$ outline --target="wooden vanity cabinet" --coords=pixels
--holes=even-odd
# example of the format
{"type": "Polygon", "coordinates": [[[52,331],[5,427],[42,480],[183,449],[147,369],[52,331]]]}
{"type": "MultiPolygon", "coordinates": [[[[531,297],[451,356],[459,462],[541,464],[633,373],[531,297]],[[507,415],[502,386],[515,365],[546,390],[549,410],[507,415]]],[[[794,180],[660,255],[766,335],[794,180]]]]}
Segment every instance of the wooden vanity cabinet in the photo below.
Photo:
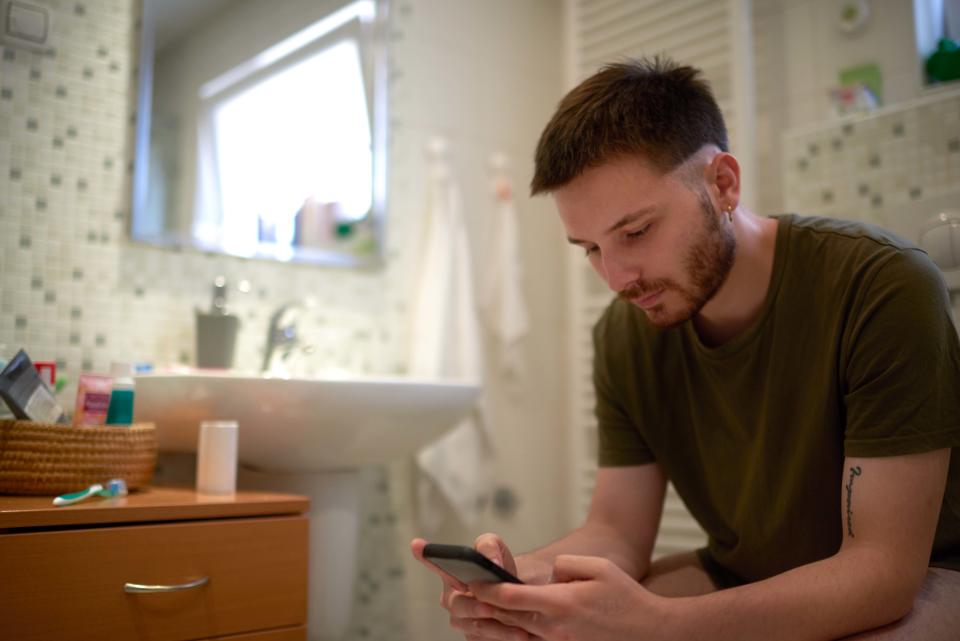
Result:
{"type": "Polygon", "coordinates": [[[50,497],[0,496],[0,638],[21,641],[123,640],[176,641],[211,639],[246,641],[306,641],[309,501],[302,496],[242,491],[230,497],[200,496],[191,489],[151,488],[123,497],[91,499],[73,506],[53,507],[50,497]]]}

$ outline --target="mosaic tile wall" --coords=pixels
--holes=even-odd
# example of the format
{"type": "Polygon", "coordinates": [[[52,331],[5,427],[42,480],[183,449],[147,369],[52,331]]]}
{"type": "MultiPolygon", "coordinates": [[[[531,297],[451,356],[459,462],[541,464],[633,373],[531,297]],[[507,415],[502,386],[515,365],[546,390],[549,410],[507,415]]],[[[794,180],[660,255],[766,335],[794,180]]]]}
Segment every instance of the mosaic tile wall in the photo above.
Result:
{"type": "Polygon", "coordinates": [[[864,116],[845,118],[837,123],[790,133],[784,137],[784,177],[786,210],[872,222],[909,236],[916,242],[919,218],[952,201],[960,210],[960,91],[953,90],[864,116]]]}
{"type": "MultiPolygon", "coordinates": [[[[301,337],[313,355],[299,361],[298,373],[314,374],[330,368],[367,373],[401,373],[403,366],[402,306],[396,242],[387,249],[387,266],[382,271],[360,272],[275,264],[134,245],[127,241],[136,79],[136,3],[129,0],[49,1],[54,25],[53,50],[44,54],[4,46],[0,69],[0,351],[6,359],[21,346],[37,360],[57,360],[58,370],[74,383],[81,371],[108,371],[112,359],[161,364],[194,363],[194,309],[207,309],[214,277],[224,274],[231,285],[230,306],[242,321],[236,358],[237,367],[250,370],[260,366],[268,319],[277,306],[311,293],[317,304],[300,318],[301,337]],[[243,294],[237,287],[245,280],[250,290],[243,294]]],[[[355,592],[354,621],[348,639],[404,638],[403,570],[398,560],[396,518],[386,489],[389,483],[385,469],[373,468],[363,471],[364,526],[359,544],[362,562],[355,592]]],[[[69,384],[60,398],[69,407],[76,384],[69,384]]]]}

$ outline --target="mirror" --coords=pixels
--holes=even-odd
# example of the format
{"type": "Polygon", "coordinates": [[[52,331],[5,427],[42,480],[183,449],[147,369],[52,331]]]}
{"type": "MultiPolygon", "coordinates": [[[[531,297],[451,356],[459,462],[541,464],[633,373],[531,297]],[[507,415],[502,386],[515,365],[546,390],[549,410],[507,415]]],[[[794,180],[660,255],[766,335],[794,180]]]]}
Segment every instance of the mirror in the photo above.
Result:
{"type": "Polygon", "coordinates": [[[168,247],[189,247],[243,257],[357,267],[380,263],[386,195],[386,129],[387,119],[386,0],[143,0],[141,51],[131,231],[132,240],[168,247]]]}

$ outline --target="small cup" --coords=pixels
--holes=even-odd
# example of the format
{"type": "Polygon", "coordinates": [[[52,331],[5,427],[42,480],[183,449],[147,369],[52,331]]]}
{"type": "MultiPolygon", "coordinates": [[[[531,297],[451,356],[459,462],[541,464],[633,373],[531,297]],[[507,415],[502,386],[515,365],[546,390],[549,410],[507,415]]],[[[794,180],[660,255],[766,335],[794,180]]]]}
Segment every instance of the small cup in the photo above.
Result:
{"type": "Polygon", "coordinates": [[[238,422],[231,420],[218,420],[216,421],[205,421],[201,423],[198,443],[196,485],[197,492],[203,494],[229,495],[236,492],[238,430],[238,422]]]}

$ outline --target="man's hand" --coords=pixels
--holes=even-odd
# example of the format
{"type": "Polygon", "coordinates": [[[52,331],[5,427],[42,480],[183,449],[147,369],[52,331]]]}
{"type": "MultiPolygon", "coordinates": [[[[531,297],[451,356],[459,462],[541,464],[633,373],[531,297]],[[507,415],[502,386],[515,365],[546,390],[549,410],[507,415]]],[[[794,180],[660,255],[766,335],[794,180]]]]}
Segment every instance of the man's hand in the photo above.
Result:
{"type": "MultiPolygon", "coordinates": [[[[450,613],[450,625],[454,628],[463,631],[468,641],[493,641],[502,639],[520,641],[528,641],[531,637],[523,631],[503,624],[491,618],[494,608],[477,600],[470,588],[431,563],[423,557],[423,550],[427,542],[422,539],[415,539],[410,543],[414,557],[442,579],[443,585],[440,605],[450,613]]],[[[475,540],[474,546],[477,551],[516,576],[518,572],[514,557],[502,539],[497,534],[483,534],[475,540]]]]}
{"type": "Polygon", "coordinates": [[[553,579],[548,586],[472,583],[470,587],[481,606],[492,606],[489,616],[505,626],[522,630],[528,636],[490,637],[500,639],[542,639],[546,641],[565,641],[571,639],[589,639],[593,641],[621,641],[625,639],[641,639],[651,641],[663,638],[663,621],[666,615],[667,600],[648,591],[611,561],[598,557],[562,555],[555,559],[553,579]]]}

